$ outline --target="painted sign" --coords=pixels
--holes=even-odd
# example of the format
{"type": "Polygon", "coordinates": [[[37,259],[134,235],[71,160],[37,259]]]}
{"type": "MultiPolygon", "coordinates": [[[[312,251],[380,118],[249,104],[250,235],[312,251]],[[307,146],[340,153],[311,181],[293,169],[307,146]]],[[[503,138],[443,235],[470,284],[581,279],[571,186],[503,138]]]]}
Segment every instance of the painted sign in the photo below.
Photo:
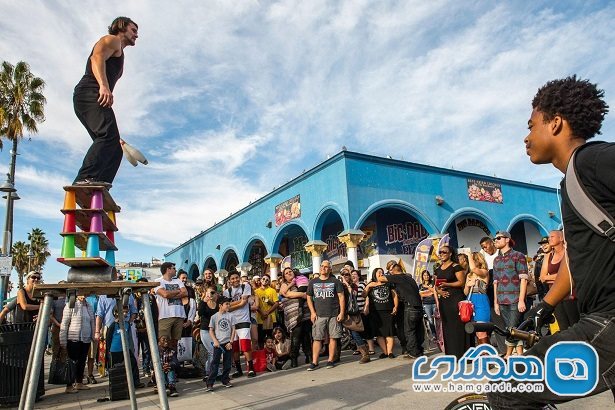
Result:
{"type": "Polygon", "coordinates": [[[503,204],[503,197],[501,184],[477,179],[467,179],[468,198],[471,200],[503,204]]]}
{"type": "Polygon", "coordinates": [[[305,250],[305,246],[308,241],[306,236],[302,235],[290,239],[290,249],[291,267],[293,268],[302,269],[307,268],[312,266],[312,258],[310,253],[305,250]]]}
{"type": "Polygon", "coordinates": [[[139,268],[130,268],[132,269],[120,270],[120,272],[125,278],[125,280],[135,282],[145,276],[143,274],[143,269],[139,268]]]}
{"type": "Polygon", "coordinates": [[[477,227],[484,231],[487,236],[491,236],[491,232],[484,222],[480,220],[473,218],[466,218],[456,224],[457,230],[460,232],[464,230],[465,228],[470,227],[477,227]]]}
{"type": "Polygon", "coordinates": [[[409,220],[404,222],[385,225],[385,232],[384,245],[388,250],[392,247],[397,249],[396,254],[405,254],[412,255],[420,241],[429,235],[420,222],[409,220]]]}
{"type": "Polygon", "coordinates": [[[275,222],[276,226],[279,226],[290,220],[298,218],[301,216],[300,195],[296,195],[296,196],[290,199],[279,204],[275,208],[275,222]]]}
{"type": "Polygon", "coordinates": [[[262,276],[264,273],[264,266],[265,248],[263,244],[259,242],[259,243],[253,245],[249,255],[248,261],[252,266],[250,273],[253,275],[262,276]]]}
{"type": "Polygon", "coordinates": [[[433,248],[433,240],[430,238],[426,238],[419,243],[416,248],[414,260],[414,265],[413,272],[415,280],[419,283],[421,282],[421,272],[429,267],[428,266],[431,252],[433,248]]]}
{"type": "Polygon", "coordinates": [[[418,220],[402,210],[392,209],[385,209],[379,211],[367,220],[361,229],[364,232],[372,232],[368,239],[364,241],[366,249],[363,249],[363,255],[370,256],[374,254],[387,255],[413,255],[417,246],[429,234],[418,220]]]}

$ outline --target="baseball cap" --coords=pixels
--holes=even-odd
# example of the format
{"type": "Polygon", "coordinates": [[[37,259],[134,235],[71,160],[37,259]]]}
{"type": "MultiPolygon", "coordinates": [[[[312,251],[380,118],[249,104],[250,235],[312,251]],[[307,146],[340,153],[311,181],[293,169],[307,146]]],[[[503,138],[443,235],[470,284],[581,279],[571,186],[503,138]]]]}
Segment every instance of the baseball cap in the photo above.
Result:
{"type": "Polygon", "coordinates": [[[538,243],[538,244],[542,245],[543,244],[548,243],[548,238],[547,236],[543,236],[538,243]]]}
{"type": "Polygon", "coordinates": [[[507,238],[511,238],[511,236],[509,232],[505,231],[499,231],[496,233],[496,237],[499,236],[505,237],[507,238]]]}

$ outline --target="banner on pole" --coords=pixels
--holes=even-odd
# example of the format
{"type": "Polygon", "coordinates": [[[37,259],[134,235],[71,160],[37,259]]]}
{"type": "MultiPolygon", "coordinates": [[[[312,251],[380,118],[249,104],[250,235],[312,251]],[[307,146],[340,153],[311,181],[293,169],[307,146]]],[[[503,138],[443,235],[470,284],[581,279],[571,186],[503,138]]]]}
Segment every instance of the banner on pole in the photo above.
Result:
{"type": "Polygon", "coordinates": [[[12,268],[12,256],[1,256],[0,259],[0,276],[10,276],[12,268]]]}

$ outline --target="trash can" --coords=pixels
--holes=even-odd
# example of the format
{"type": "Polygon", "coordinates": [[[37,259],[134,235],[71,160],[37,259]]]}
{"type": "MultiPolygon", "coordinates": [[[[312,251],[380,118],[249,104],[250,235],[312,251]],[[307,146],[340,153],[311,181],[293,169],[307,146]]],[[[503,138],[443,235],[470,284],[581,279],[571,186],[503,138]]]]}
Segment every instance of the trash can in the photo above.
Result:
{"type": "MultiPolygon", "coordinates": [[[[35,323],[21,323],[15,324],[0,325],[0,406],[2,407],[14,405],[20,401],[21,391],[24,384],[26,370],[31,346],[33,342],[35,323]]],[[[43,394],[44,396],[44,366],[41,365],[36,398],[37,402],[43,394]]]]}

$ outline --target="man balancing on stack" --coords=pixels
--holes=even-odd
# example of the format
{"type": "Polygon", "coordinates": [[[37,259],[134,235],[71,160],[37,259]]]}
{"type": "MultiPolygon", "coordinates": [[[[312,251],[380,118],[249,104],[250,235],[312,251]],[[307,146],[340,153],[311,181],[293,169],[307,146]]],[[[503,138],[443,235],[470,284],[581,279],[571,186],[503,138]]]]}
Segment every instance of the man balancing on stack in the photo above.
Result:
{"type": "MultiPolygon", "coordinates": [[[[110,188],[120,165],[123,149],[129,149],[121,139],[112,107],[114,101],[113,94],[114,86],[123,73],[124,55],[123,49],[127,46],[134,46],[138,35],[138,26],[129,17],[117,17],[108,28],[109,34],[104,36],[95,44],[86,64],[85,73],[75,88],[73,97],[74,109],[78,118],[85,127],[93,141],[84,159],[73,185],[100,185],[110,188]]],[[[143,164],[147,164],[147,160],[137,151],[137,158],[132,158],[131,152],[127,152],[127,158],[132,164],[137,165],[135,159],[142,159],[143,164]]]]}

